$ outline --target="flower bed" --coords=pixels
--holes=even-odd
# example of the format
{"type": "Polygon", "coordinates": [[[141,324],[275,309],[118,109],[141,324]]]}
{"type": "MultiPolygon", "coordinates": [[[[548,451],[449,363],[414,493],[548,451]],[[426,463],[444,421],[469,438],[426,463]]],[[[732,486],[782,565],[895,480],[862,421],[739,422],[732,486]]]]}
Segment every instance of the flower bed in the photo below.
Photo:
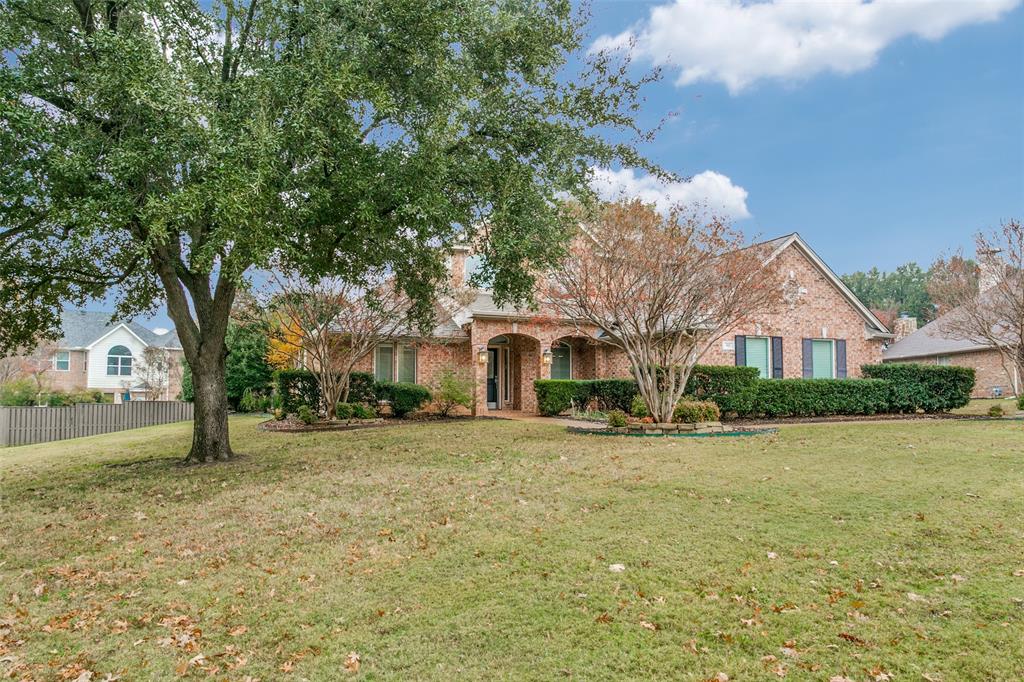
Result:
{"type": "Polygon", "coordinates": [[[768,434],[777,432],[776,428],[758,428],[738,429],[726,428],[719,422],[703,422],[695,424],[655,423],[642,424],[632,423],[624,427],[615,427],[591,428],[570,426],[566,428],[570,433],[593,435],[616,435],[636,437],[710,437],[747,436],[768,434]]]}

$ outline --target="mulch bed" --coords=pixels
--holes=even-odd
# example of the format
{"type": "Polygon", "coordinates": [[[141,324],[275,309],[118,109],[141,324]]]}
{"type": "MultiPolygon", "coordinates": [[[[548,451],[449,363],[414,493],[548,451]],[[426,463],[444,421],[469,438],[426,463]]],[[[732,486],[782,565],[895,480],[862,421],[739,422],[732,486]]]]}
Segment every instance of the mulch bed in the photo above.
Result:
{"type": "Polygon", "coordinates": [[[265,431],[285,433],[309,433],[343,431],[380,427],[435,423],[442,423],[462,421],[473,417],[442,417],[435,415],[426,415],[402,418],[380,418],[364,420],[350,419],[351,420],[322,421],[307,425],[294,415],[289,415],[286,419],[280,420],[272,419],[259,423],[258,428],[265,431]]]}
{"type": "MultiPolygon", "coordinates": [[[[892,414],[870,415],[843,415],[812,417],[796,417],[765,419],[746,418],[727,421],[729,425],[740,427],[769,424],[776,425],[814,423],[869,422],[886,421],[956,420],[973,421],[997,421],[1007,419],[1004,417],[990,417],[986,415],[966,415],[946,413],[923,414],[892,414]]],[[[1021,419],[1011,417],[1009,419],[1021,419]]]]}

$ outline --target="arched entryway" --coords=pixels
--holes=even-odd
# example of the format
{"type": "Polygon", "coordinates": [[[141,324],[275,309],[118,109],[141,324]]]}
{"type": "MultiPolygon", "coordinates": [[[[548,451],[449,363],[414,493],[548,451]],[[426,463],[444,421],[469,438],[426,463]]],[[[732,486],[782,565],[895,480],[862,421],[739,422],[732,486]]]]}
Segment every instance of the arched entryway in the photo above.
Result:
{"type": "Polygon", "coordinates": [[[477,351],[477,361],[479,368],[477,375],[477,413],[481,413],[512,410],[530,412],[536,411],[536,398],[532,383],[541,376],[541,342],[535,338],[521,333],[506,333],[490,337],[477,351]]]}

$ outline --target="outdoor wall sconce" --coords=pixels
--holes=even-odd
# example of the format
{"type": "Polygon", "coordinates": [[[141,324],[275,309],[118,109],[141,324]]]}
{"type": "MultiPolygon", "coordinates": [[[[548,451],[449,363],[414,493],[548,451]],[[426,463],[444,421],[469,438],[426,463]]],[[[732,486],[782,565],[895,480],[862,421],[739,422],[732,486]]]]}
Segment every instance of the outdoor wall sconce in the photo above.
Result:
{"type": "Polygon", "coordinates": [[[548,365],[552,364],[553,357],[552,352],[549,348],[543,352],[542,358],[543,364],[548,365]]]}
{"type": "Polygon", "coordinates": [[[486,365],[488,362],[488,352],[485,347],[481,347],[478,351],[477,358],[478,364],[482,365],[486,365]]]}

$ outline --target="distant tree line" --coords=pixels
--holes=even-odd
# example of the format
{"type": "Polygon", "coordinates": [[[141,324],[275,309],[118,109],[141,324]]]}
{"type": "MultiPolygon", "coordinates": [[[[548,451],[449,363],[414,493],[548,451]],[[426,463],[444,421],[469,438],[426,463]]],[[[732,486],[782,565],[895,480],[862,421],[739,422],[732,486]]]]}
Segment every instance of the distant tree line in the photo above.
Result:
{"type": "Polygon", "coordinates": [[[917,318],[922,325],[936,319],[936,306],[928,290],[932,275],[932,268],[925,270],[915,262],[909,262],[899,266],[891,272],[881,271],[876,267],[865,272],[859,271],[844,275],[842,279],[866,306],[874,310],[890,312],[894,316],[904,312],[917,318]]]}

